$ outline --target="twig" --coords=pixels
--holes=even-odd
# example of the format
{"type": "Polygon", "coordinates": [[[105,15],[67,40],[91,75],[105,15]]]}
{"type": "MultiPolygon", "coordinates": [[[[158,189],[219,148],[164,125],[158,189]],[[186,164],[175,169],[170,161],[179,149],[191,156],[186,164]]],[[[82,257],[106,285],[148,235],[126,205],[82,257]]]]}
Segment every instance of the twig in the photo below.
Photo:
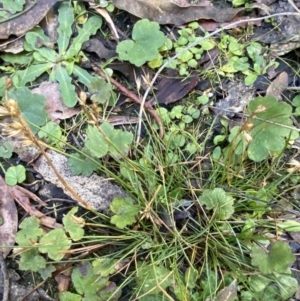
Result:
{"type": "Polygon", "coordinates": [[[150,84],[146,90],[142,99],[139,115],[138,131],[137,136],[137,142],[138,144],[140,138],[141,132],[142,117],[143,107],[147,105],[146,100],[151,88],[154,84],[159,75],[167,66],[167,65],[173,61],[181,55],[187,50],[195,46],[204,40],[216,35],[217,34],[236,25],[247,22],[252,22],[259,21],[274,17],[283,16],[294,16],[298,15],[299,17],[299,13],[291,12],[284,12],[282,13],[277,13],[275,14],[262,17],[255,18],[251,18],[247,20],[242,20],[236,21],[219,29],[218,29],[204,37],[197,38],[194,42],[187,46],[181,51],[172,57],[163,64],[156,73],[153,78],[150,84]]]}
{"type": "MultiPolygon", "coordinates": [[[[164,134],[164,130],[162,122],[159,116],[155,110],[148,104],[146,104],[142,105],[142,102],[140,98],[114,79],[110,78],[111,83],[115,86],[125,95],[141,106],[141,108],[144,107],[148,112],[155,120],[158,124],[159,126],[159,136],[162,138],[164,134]]],[[[98,67],[96,65],[92,64],[91,66],[93,70],[99,74],[103,78],[107,79],[107,75],[98,67]]],[[[140,114],[142,114],[141,111],[140,114]]]]}

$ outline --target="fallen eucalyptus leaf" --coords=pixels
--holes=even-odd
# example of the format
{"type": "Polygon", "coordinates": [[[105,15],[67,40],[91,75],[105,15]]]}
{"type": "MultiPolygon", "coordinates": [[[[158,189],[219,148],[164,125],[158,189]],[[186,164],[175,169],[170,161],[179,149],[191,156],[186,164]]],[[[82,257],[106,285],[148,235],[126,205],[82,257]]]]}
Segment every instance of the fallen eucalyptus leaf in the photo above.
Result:
{"type": "Polygon", "coordinates": [[[211,6],[197,6],[181,7],[168,0],[163,1],[159,0],[112,0],[112,3],[118,8],[126,11],[142,19],[147,19],[158,22],[160,24],[168,24],[181,25],[192,21],[204,19],[207,20],[214,20],[221,23],[232,20],[237,14],[247,8],[240,8],[236,9],[230,8],[218,8],[211,6]]]}

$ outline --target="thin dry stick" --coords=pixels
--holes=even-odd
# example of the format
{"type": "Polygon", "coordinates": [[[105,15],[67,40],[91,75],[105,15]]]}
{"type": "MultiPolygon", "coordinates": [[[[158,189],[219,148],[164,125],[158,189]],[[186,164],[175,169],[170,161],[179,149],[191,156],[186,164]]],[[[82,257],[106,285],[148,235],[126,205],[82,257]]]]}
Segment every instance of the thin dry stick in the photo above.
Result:
{"type": "MultiPolygon", "coordinates": [[[[140,98],[136,95],[127,89],[117,81],[110,77],[110,79],[111,83],[119,89],[122,93],[135,102],[139,104],[140,104],[141,108],[145,107],[145,108],[148,112],[155,120],[158,124],[159,126],[159,136],[162,138],[164,134],[164,130],[162,122],[159,116],[155,110],[148,104],[146,104],[142,105],[142,102],[140,98]]],[[[98,67],[96,65],[92,64],[92,69],[96,72],[102,77],[106,79],[107,79],[107,75],[98,67]]],[[[141,111],[140,114],[142,114],[141,111]]]]}
{"type": "Polygon", "coordinates": [[[204,37],[201,37],[197,39],[191,44],[187,46],[181,51],[165,62],[159,69],[154,76],[150,84],[146,90],[143,97],[139,113],[139,119],[138,128],[137,139],[136,141],[138,145],[138,141],[139,143],[141,133],[142,117],[143,108],[147,105],[146,100],[151,88],[154,84],[158,77],[161,72],[166,68],[169,63],[173,61],[181,55],[187,50],[195,46],[204,40],[213,36],[214,36],[219,33],[226,29],[230,29],[230,28],[243,23],[250,22],[254,22],[263,20],[274,17],[283,16],[293,16],[300,15],[299,13],[289,12],[284,12],[282,13],[278,13],[271,15],[266,16],[257,18],[251,18],[247,20],[240,20],[229,24],[219,29],[218,29],[204,37]]]}

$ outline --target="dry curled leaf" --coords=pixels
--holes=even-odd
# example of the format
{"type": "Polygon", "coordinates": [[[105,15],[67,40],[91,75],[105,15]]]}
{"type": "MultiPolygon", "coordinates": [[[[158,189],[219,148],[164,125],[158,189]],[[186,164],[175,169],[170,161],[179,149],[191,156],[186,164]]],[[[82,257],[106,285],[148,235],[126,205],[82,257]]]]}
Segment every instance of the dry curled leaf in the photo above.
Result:
{"type": "Polygon", "coordinates": [[[105,19],[107,23],[110,28],[112,34],[116,40],[119,40],[119,36],[113,21],[112,20],[107,10],[103,8],[100,8],[93,4],[91,4],[91,7],[96,11],[105,19]]]}
{"type": "Polygon", "coordinates": [[[151,99],[149,102],[149,105],[153,105],[154,103],[165,104],[169,104],[177,101],[181,99],[185,96],[192,90],[193,90],[199,81],[199,76],[195,73],[188,78],[184,80],[176,78],[171,77],[171,78],[164,77],[161,81],[157,87],[156,97],[151,99]]]}
{"type": "Polygon", "coordinates": [[[55,219],[51,217],[47,216],[45,216],[41,211],[37,210],[35,206],[31,204],[30,199],[32,199],[38,203],[43,206],[47,206],[48,205],[41,200],[34,194],[27,190],[19,186],[13,186],[15,187],[11,188],[11,193],[16,202],[31,216],[35,216],[40,219],[41,224],[49,228],[60,228],[64,227],[61,224],[57,223],[55,219]]]}

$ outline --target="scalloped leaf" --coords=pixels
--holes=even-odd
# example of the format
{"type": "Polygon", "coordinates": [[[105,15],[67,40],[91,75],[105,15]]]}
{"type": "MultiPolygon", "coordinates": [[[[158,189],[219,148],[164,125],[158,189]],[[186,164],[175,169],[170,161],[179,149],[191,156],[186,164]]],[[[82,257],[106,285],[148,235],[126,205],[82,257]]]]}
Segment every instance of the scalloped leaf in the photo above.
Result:
{"type": "Polygon", "coordinates": [[[92,264],[94,269],[94,273],[101,276],[102,277],[106,277],[110,275],[115,273],[117,271],[116,266],[118,262],[118,260],[116,259],[104,257],[100,258],[98,258],[94,260],[92,264]]]}
{"type": "Polygon", "coordinates": [[[91,97],[92,101],[97,103],[104,104],[108,102],[111,96],[112,90],[112,85],[102,78],[94,78],[90,83],[89,87],[89,91],[94,94],[91,97]]]}
{"type": "Polygon", "coordinates": [[[58,228],[53,230],[52,230],[43,236],[40,240],[39,248],[38,248],[41,253],[47,253],[49,257],[50,258],[57,261],[62,259],[64,256],[66,251],[70,249],[71,243],[71,239],[70,241],[63,230],[63,229],[58,228]]]}
{"type": "Polygon", "coordinates": [[[85,224],[85,222],[83,218],[75,216],[75,214],[78,210],[78,207],[73,207],[68,213],[68,214],[63,217],[63,223],[67,232],[69,233],[72,240],[74,241],[78,241],[82,239],[84,235],[84,230],[83,228],[85,224]]]}
{"type": "Polygon", "coordinates": [[[287,139],[295,139],[299,136],[298,132],[294,131],[284,126],[293,127],[293,121],[291,120],[292,112],[292,107],[288,104],[283,102],[279,102],[274,96],[267,96],[265,97],[259,97],[249,103],[248,110],[249,114],[252,114],[256,109],[265,108],[265,110],[256,114],[257,119],[253,119],[254,128],[251,130],[250,134],[253,139],[249,146],[248,153],[249,158],[257,162],[262,160],[268,157],[269,153],[275,153],[280,152],[285,148],[287,139]]]}
{"type": "Polygon", "coordinates": [[[28,271],[28,270],[32,271],[37,272],[41,269],[45,269],[46,267],[46,260],[42,256],[38,254],[38,249],[36,248],[32,248],[22,253],[19,263],[19,269],[28,271]]]}
{"type": "Polygon", "coordinates": [[[10,186],[13,186],[19,183],[21,183],[25,181],[26,177],[26,170],[24,166],[22,165],[18,165],[16,166],[12,166],[8,168],[5,174],[5,179],[6,183],[10,186]]]}
{"type": "Polygon", "coordinates": [[[108,122],[104,122],[100,127],[100,132],[96,127],[92,126],[88,126],[87,131],[87,138],[85,146],[95,157],[100,158],[104,156],[108,153],[113,156],[117,156],[123,153],[127,153],[129,149],[129,145],[132,143],[133,137],[132,133],[114,129],[108,122]]]}
{"type": "Polygon", "coordinates": [[[26,218],[20,223],[19,227],[20,229],[16,235],[16,241],[19,245],[19,247],[24,247],[33,246],[43,234],[43,230],[40,227],[40,221],[37,217],[33,216],[26,218]]]}
{"type": "Polygon", "coordinates": [[[95,161],[93,161],[87,157],[82,155],[78,153],[74,153],[76,154],[72,154],[72,156],[68,158],[67,164],[70,166],[72,174],[73,175],[77,175],[82,174],[82,175],[87,177],[91,175],[93,172],[94,171],[98,169],[97,164],[95,164],[95,161]]]}
{"type": "Polygon", "coordinates": [[[157,58],[159,53],[159,48],[164,44],[166,39],[163,33],[159,29],[159,24],[155,22],[152,22],[146,19],[137,21],[134,27],[132,33],[132,40],[123,41],[119,43],[116,50],[121,60],[127,60],[131,63],[139,67],[146,63],[146,62],[151,61],[157,58]]]}
{"type": "MultiPolygon", "coordinates": [[[[169,276],[172,272],[166,268],[162,265],[158,266],[152,264],[150,265],[145,265],[138,269],[136,275],[136,281],[141,290],[141,292],[146,293],[148,292],[154,295],[160,293],[168,287],[174,284],[173,277],[169,276]]],[[[156,300],[163,300],[157,296],[156,300]]]]}
{"type": "Polygon", "coordinates": [[[100,300],[102,299],[99,295],[102,293],[100,291],[109,283],[108,278],[99,277],[94,271],[92,266],[90,262],[84,262],[78,267],[73,270],[72,275],[72,281],[74,286],[76,290],[79,294],[84,295],[84,300],[100,300]]]}
{"type": "Polygon", "coordinates": [[[23,6],[25,5],[26,1],[27,0],[3,0],[1,1],[2,5],[2,9],[7,10],[12,14],[14,14],[23,10],[23,6]]]}
{"type": "Polygon", "coordinates": [[[128,225],[132,224],[137,220],[137,216],[140,210],[140,206],[134,205],[132,199],[128,197],[120,198],[119,197],[115,197],[112,202],[110,206],[111,211],[116,214],[115,215],[111,217],[111,223],[116,225],[118,228],[123,229],[128,225]]]}
{"type": "Polygon", "coordinates": [[[276,241],[271,247],[269,251],[266,250],[259,246],[254,244],[251,251],[252,262],[253,266],[257,266],[261,272],[265,274],[269,274],[274,272],[281,273],[286,273],[290,264],[291,264],[295,261],[295,257],[287,243],[280,241],[276,241]]]}
{"type": "Polygon", "coordinates": [[[0,157],[3,158],[11,158],[14,148],[14,146],[8,141],[4,141],[0,147],[0,157]]]}
{"type": "Polygon", "coordinates": [[[291,118],[292,114],[292,107],[288,104],[283,102],[279,102],[274,96],[266,96],[264,97],[258,97],[250,102],[247,111],[248,114],[255,117],[251,119],[252,124],[250,129],[241,131],[241,127],[235,127],[231,129],[231,133],[229,139],[234,150],[237,155],[241,155],[247,150],[248,157],[255,162],[259,162],[269,157],[269,155],[275,155],[283,151],[287,144],[288,140],[294,140],[298,138],[299,134],[294,128],[291,118]]]}
{"type": "Polygon", "coordinates": [[[223,189],[219,188],[215,188],[214,190],[204,190],[202,194],[199,198],[199,202],[203,205],[205,205],[207,210],[209,210],[213,209],[214,213],[217,217],[218,219],[225,220],[229,219],[234,212],[234,208],[233,206],[234,200],[231,196],[227,195],[225,191],[223,189]]]}

